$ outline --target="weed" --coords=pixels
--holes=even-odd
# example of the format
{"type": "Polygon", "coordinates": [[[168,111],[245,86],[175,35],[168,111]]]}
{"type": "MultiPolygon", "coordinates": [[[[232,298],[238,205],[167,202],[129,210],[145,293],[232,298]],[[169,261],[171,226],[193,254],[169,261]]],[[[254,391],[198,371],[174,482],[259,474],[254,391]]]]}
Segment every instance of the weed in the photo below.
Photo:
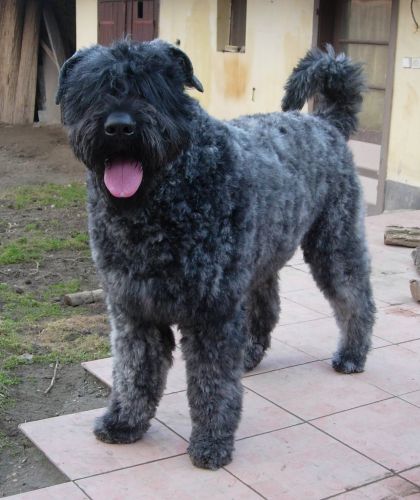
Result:
{"type": "Polygon", "coordinates": [[[88,250],[88,237],[87,233],[75,233],[66,239],[52,238],[48,238],[44,236],[36,238],[31,238],[23,237],[5,244],[0,250],[0,265],[6,265],[37,260],[41,259],[43,254],[50,252],[68,249],[75,250],[88,250]]]}
{"type": "Polygon", "coordinates": [[[53,206],[57,208],[65,208],[75,206],[79,206],[86,202],[86,187],[81,184],[58,185],[54,184],[42,184],[44,185],[27,186],[23,186],[7,193],[3,198],[6,201],[11,201],[16,209],[21,209],[53,206]]]}

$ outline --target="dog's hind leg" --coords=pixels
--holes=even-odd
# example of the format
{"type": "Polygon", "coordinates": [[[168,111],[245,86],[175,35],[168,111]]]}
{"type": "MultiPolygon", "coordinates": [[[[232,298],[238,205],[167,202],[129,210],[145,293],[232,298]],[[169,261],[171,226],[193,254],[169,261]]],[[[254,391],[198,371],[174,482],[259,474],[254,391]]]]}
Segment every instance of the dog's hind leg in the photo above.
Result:
{"type": "Polygon", "coordinates": [[[167,374],[172,362],[172,351],[175,346],[173,332],[169,326],[159,326],[143,323],[137,318],[113,304],[109,309],[112,329],[111,336],[113,351],[113,387],[110,401],[106,413],[96,421],[94,432],[97,438],[107,443],[130,443],[140,439],[150,426],[150,420],[154,417],[156,409],[165,388],[167,374]]]}
{"type": "Polygon", "coordinates": [[[241,310],[232,318],[223,322],[217,318],[195,326],[181,329],[183,335],[181,343],[187,367],[188,395],[192,425],[192,431],[188,451],[193,464],[199,467],[215,470],[231,462],[234,443],[234,435],[240,419],[242,404],[242,393],[241,376],[243,372],[243,352],[246,339],[245,334],[245,312],[241,310]]]}
{"type": "Polygon", "coordinates": [[[365,241],[361,211],[354,205],[358,200],[352,200],[348,202],[349,210],[342,205],[342,210],[337,207],[332,207],[329,211],[325,211],[306,235],[302,244],[305,259],[310,265],[312,273],[319,287],[332,305],[341,335],[338,350],[334,355],[332,363],[335,370],[345,373],[361,372],[364,368],[367,354],[371,345],[371,336],[375,314],[375,309],[370,282],[370,263],[365,241]]]}
{"type": "Polygon", "coordinates": [[[244,358],[244,367],[246,371],[252,370],[260,363],[264,356],[266,351],[270,346],[270,336],[271,332],[278,320],[280,307],[277,272],[262,283],[258,284],[251,290],[247,305],[248,321],[248,325],[249,329],[244,358]]]}

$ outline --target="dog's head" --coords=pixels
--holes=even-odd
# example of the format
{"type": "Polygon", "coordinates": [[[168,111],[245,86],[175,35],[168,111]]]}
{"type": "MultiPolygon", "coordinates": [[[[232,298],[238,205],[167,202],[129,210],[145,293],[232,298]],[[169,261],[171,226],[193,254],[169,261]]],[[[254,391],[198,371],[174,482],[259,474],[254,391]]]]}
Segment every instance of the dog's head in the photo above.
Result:
{"type": "Polygon", "coordinates": [[[130,198],[138,191],[143,180],[176,158],[189,142],[189,126],[195,101],[184,91],[186,87],[193,87],[202,92],[202,85],[194,75],[191,61],[181,50],[163,41],[156,40],[151,42],[139,43],[121,41],[107,48],[97,45],[77,52],[65,62],[61,70],[56,101],[62,108],[63,121],[69,131],[70,143],[77,157],[96,174],[99,185],[115,198],[130,198]]]}

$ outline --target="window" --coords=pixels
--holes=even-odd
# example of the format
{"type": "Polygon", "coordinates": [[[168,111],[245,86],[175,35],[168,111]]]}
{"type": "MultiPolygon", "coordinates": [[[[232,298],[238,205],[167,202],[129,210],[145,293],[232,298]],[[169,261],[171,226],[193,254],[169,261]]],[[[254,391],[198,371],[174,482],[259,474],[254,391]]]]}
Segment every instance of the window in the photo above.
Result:
{"type": "Polygon", "coordinates": [[[230,52],[245,52],[246,28],[246,20],[247,0],[218,0],[217,7],[217,48],[219,51],[230,52]]]}
{"type": "Polygon", "coordinates": [[[143,17],[143,1],[137,1],[137,18],[142,19],[143,17]]]}

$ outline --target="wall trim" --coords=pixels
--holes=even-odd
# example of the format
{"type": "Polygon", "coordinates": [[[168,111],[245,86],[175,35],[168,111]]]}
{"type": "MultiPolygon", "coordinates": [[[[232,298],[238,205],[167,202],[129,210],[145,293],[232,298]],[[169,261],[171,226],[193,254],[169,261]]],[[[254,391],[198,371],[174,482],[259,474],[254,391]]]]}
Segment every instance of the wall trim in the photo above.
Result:
{"type": "Polygon", "coordinates": [[[420,210],[420,187],[402,183],[391,180],[386,180],[385,183],[384,210],[408,209],[415,210],[420,210]]]}

